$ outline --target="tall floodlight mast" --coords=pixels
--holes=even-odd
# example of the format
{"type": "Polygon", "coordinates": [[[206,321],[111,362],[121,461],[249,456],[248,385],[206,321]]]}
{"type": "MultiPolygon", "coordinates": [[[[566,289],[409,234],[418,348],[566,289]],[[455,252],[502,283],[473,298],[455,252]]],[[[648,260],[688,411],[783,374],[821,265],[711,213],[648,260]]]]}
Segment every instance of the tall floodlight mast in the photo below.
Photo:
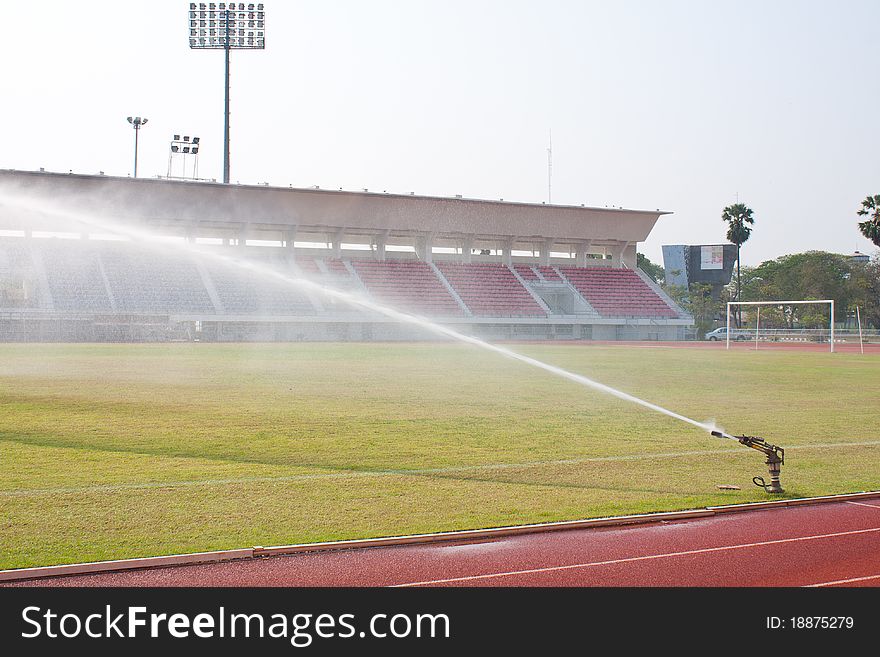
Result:
{"type": "Polygon", "coordinates": [[[230,51],[234,49],[265,49],[264,26],[264,5],[251,3],[190,3],[189,18],[189,44],[191,49],[223,49],[225,53],[225,88],[223,183],[230,183],[230,102],[229,82],[230,76],[230,51]]]}
{"type": "Polygon", "coordinates": [[[138,147],[138,136],[140,128],[148,123],[148,118],[134,117],[127,117],[127,121],[131,124],[135,131],[134,167],[133,177],[137,178],[138,147]]]}

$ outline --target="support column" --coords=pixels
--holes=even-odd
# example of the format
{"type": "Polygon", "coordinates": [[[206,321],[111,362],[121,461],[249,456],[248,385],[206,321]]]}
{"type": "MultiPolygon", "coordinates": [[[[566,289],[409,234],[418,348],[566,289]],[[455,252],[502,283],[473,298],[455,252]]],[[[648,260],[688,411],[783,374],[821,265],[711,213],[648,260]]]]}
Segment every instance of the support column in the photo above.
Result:
{"type": "Polygon", "coordinates": [[[332,235],[331,240],[332,257],[337,259],[341,259],[342,242],[344,235],[344,229],[340,228],[332,235]]]}
{"type": "Polygon", "coordinates": [[[242,224],[239,229],[237,237],[237,248],[243,251],[246,245],[247,235],[247,226],[244,224],[242,224]]]}
{"type": "Polygon", "coordinates": [[[539,257],[539,262],[541,266],[550,266],[551,250],[554,243],[554,239],[545,239],[542,243],[540,252],[539,257]]]}
{"type": "Polygon", "coordinates": [[[415,246],[417,255],[422,261],[429,263],[433,261],[432,252],[434,233],[428,233],[416,238],[415,246]]]}
{"type": "Polygon", "coordinates": [[[466,235],[462,240],[461,248],[462,250],[462,262],[467,263],[472,263],[472,257],[473,245],[476,237],[472,234],[470,235],[466,235]]]}
{"type": "Polygon", "coordinates": [[[576,248],[576,267],[586,267],[587,265],[588,256],[592,243],[589,239],[578,244],[576,248]]]}
{"type": "Polygon", "coordinates": [[[629,268],[634,270],[637,266],[637,242],[627,242],[622,251],[622,256],[621,254],[622,262],[629,268]]]}
{"type": "Polygon", "coordinates": [[[502,263],[511,266],[512,264],[512,252],[515,239],[512,235],[503,241],[502,250],[503,255],[502,259],[502,263]]]}
{"type": "Polygon", "coordinates": [[[611,261],[612,267],[617,268],[622,268],[622,255],[624,250],[626,246],[625,242],[622,243],[615,243],[609,247],[612,256],[611,261]]]}
{"type": "Polygon", "coordinates": [[[284,250],[287,256],[288,261],[295,261],[295,240],[298,226],[294,225],[286,229],[283,234],[284,250]]]}
{"type": "Polygon", "coordinates": [[[390,234],[390,230],[385,230],[380,233],[374,238],[376,246],[376,258],[380,261],[386,261],[386,252],[387,240],[390,234]]]}

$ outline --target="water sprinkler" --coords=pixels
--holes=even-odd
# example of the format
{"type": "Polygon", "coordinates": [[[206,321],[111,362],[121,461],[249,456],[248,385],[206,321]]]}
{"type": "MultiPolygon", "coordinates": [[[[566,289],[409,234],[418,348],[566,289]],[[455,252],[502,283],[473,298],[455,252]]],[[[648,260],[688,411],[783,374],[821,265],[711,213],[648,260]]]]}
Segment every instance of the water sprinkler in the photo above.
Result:
{"type": "Polygon", "coordinates": [[[770,477],[769,485],[762,477],[756,476],[752,480],[755,485],[763,488],[768,493],[779,494],[784,492],[780,482],[780,475],[781,467],[784,463],[784,449],[766,442],[763,438],[751,436],[734,436],[714,429],[710,434],[715,437],[737,440],[740,444],[764,453],[767,458],[765,462],[768,466],[770,477]]]}

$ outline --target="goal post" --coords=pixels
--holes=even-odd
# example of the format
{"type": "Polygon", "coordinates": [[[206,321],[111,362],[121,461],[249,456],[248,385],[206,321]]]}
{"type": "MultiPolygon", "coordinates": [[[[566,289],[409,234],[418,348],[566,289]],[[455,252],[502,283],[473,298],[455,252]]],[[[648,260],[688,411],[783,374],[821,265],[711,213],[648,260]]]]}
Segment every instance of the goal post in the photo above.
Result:
{"type": "Polygon", "coordinates": [[[834,309],[836,303],[832,300],[796,300],[774,301],[732,302],[727,302],[726,315],[726,348],[730,350],[731,322],[731,306],[754,306],[758,307],[758,317],[755,329],[755,341],[757,349],[758,333],[760,329],[760,306],[767,306],[776,307],[793,305],[826,304],[830,306],[830,316],[829,320],[830,338],[830,352],[834,353],[835,335],[834,309]]]}

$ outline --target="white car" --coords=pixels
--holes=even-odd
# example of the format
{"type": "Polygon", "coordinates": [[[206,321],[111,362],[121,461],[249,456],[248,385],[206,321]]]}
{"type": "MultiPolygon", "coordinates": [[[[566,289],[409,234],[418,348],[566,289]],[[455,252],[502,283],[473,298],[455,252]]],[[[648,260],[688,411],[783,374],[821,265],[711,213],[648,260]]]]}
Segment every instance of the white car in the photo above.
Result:
{"type": "MultiPolygon", "coordinates": [[[[704,339],[709,341],[726,340],[727,338],[727,327],[721,327],[705,334],[704,339]]],[[[730,339],[737,340],[745,340],[750,338],[749,334],[745,331],[732,328],[730,335],[730,339]]]]}

